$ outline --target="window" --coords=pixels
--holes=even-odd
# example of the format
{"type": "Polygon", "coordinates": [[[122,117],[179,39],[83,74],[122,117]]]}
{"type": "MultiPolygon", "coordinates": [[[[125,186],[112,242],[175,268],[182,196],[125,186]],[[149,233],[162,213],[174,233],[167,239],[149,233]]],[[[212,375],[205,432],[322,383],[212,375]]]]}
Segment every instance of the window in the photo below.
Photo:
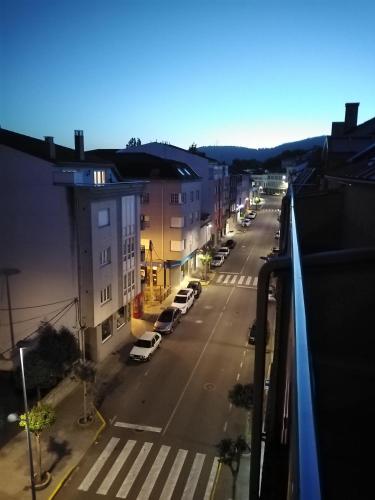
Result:
{"type": "Polygon", "coordinates": [[[194,221],[194,213],[190,213],[190,217],[189,215],[190,220],[190,224],[192,224],[194,221]]]}
{"type": "Polygon", "coordinates": [[[186,192],[182,193],[182,203],[184,203],[185,205],[186,201],[186,193],[184,193],[186,192]]]}
{"type": "Polygon", "coordinates": [[[108,226],[110,223],[109,209],[107,207],[106,209],[102,209],[98,211],[98,225],[99,227],[108,226]]]}
{"type": "Polygon", "coordinates": [[[141,230],[146,228],[150,227],[150,216],[146,215],[141,215],[141,230]]]}
{"type": "Polygon", "coordinates": [[[146,192],[148,193],[142,193],[141,196],[141,204],[148,204],[149,202],[149,197],[150,193],[146,192]]]}
{"type": "Polygon", "coordinates": [[[179,204],[180,202],[180,194],[178,193],[171,193],[170,198],[170,204],[179,204]]]}
{"type": "Polygon", "coordinates": [[[102,342],[103,342],[109,338],[112,334],[112,323],[111,319],[113,319],[111,317],[103,321],[101,326],[102,328],[102,342]]]}
{"type": "Polygon", "coordinates": [[[111,261],[111,248],[109,247],[100,252],[99,256],[100,266],[103,266],[109,264],[111,261]]]}
{"type": "Polygon", "coordinates": [[[199,200],[200,198],[200,193],[198,189],[196,192],[196,200],[199,200]]]}
{"type": "Polygon", "coordinates": [[[103,304],[111,300],[111,285],[108,285],[108,286],[100,291],[100,300],[101,304],[103,304]]]}
{"type": "Polygon", "coordinates": [[[171,251],[180,251],[184,250],[185,246],[185,240],[171,240],[171,251]]]}
{"type": "Polygon", "coordinates": [[[105,184],[105,171],[103,170],[94,170],[94,184],[105,184]]]}
{"type": "Polygon", "coordinates": [[[194,191],[191,191],[190,194],[190,201],[193,202],[194,200],[194,191]]]}
{"type": "Polygon", "coordinates": [[[124,306],[119,309],[118,310],[116,314],[116,319],[117,329],[121,328],[126,322],[126,306],[124,306]]]}
{"type": "Polygon", "coordinates": [[[185,219],[184,217],[171,217],[171,219],[170,226],[173,228],[180,228],[184,227],[185,219]]]}
{"type": "Polygon", "coordinates": [[[200,218],[199,211],[196,212],[196,216],[195,220],[198,221],[200,218]]]}

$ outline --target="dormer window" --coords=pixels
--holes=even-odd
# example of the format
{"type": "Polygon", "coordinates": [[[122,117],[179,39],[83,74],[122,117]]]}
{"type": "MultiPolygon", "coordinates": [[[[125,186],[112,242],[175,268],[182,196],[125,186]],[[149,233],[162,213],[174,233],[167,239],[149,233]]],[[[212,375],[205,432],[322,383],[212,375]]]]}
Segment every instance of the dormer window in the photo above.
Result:
{"type": "Polygon", "coordinates": [[[101,184],[105,184],[105,171],[103,170],[94,170],[94,184],[98,185],[101,184]]]}

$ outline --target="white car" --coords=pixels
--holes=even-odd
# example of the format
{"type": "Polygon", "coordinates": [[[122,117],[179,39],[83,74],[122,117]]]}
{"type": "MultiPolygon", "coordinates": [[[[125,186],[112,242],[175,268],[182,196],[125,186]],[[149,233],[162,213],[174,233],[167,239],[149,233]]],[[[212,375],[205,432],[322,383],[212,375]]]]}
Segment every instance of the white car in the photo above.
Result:
{"type": "Polygon", "coordinates": [[[270,285],[268,292],[268,300],[271,301],[276,301],[276,290],[274,285],[270,285]]]}
{"type": "Polygon", "coordinates": [[[275,239],[280,239],[280,230],[278,230],[275,234],[275,239]]]}
{"type": "Polygon", "coordinates": [[[246,217],[247,218],[251,220],[251,219],[255,219],[257,215],[257,213],[253,211],[252,211],[248,213],[246,217]]]}
{"type": "Polygon", "coordinates": [[[155,332],[146,331],[136,342],[130,351],[129,358],[135,361],[149,361],[156,350],[160,346],[162,338],[159,333],[155,332]]]}
{"type": "Polygon", "coordinates": [[[194,290],[189,288],[185,288],[187,289],[183,289],[179,290],[174,298],[173,302],[171,305],[172,307],[176,307],[180,309],[182,314],[186,314],[188,311],[192,306],[194,302],[194,290]]]}
{"type": "Polygon", "coordinates": [[[222,255],[226,258],[228,257],[230,253],[230,249],[229,248],[224,246],[225,247],[221,247],[217,250],[217,254],[222,255]]]}
{"type": "Polygon", "coordinates": [[[249,219],[243,219],[241,223],[241,226],[244,227],[249,227],[251,224],[251,220],[249,219]]]}
{"type": "Polygon", "coordinates": [[[213,267],[220,267],[224,262],[225,257],[221,254],[216,254],[212,259],[210,264],[212,268],[213,267]]]}

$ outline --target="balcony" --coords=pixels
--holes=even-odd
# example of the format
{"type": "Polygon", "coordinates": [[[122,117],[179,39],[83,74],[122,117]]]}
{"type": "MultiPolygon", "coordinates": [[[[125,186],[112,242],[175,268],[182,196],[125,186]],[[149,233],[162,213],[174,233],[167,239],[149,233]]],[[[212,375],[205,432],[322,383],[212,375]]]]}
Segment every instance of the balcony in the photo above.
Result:
{"type": "Polygon", "coordinates": [[[372,424],[375,415],[374,394],[375,366],[373,359],[375,336],[371,327],[375,300],[373,285],[375,277],[375,247],[343,248],[338,250],[318,251],[300,256],[301,243],[307,249],[309,245],[307,236],[312,227],[301,227],[304,199],[298,200],[297,210],[292,196],[289,207],[290,219],[285,223],[287,255],[264,265],[259,274],[257,316],[266,320],[266,307],[262,302],[262,282],[265,291],[271,272],[278,276],[278,297],[274,356],[268,397],[264,399],[264,372],[265,346],[257,345],[254,376],[255,404],[253,418],[250,499],[295,499],[344,498],[366,499],[372,497],[372,463],[364,457],[372,456],[375,434],[372,424]]]}

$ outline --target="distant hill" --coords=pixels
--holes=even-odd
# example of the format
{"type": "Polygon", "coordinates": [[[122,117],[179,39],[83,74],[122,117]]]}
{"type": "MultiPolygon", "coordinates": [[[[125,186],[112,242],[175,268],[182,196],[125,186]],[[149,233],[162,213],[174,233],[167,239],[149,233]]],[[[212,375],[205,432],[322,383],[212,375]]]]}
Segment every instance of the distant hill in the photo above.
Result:
{"type": "Polygon", "coordinates": [[[286,150],[302,149],[306,151],[312,149],[316,146],[322,146],[326,137],[325,135],[305,139],[280,145],[273,148],[265,148],[255,149],[243,147],[231,146],[206,146],[198,147],[198,150],[205,153],[209,157],[216,159],[219,161],[231,164],[234,159],[240,159],[245,160],[255,159],[259,161],[263,161],[279,154],[286,150]]]}

